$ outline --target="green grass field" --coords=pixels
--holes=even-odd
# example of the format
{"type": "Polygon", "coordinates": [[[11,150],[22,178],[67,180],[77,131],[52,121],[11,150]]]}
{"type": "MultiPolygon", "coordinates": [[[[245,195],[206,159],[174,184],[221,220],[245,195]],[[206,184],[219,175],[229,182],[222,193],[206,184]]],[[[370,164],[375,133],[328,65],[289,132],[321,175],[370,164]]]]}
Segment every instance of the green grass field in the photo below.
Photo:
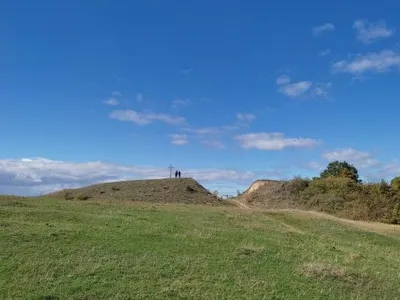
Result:
{"type": "Polygon", "coordinates": [[[0,299],[226,299],[400,299],[400,232],[395,229],[386,231],[361,229],[347,223],[300,213],[250,211],[228,206],[215,207],[196,205],[160,205],[107,202],[34,199],[1,199],[0,204],[0,299]]]}

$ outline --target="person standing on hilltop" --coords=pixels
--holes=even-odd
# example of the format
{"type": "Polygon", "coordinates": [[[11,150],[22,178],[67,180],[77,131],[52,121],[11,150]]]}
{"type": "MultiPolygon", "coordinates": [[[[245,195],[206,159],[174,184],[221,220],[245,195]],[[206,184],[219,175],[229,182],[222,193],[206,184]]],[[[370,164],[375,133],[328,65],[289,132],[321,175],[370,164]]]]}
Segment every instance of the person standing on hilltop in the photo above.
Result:
{"type": "Polygon", "coordinates": [[[181,177],[181,171],[178,171],[178,175],[180,179],[181,177]]]}
{"type": "Polygon", "coordinates": [[[178,170],[176,170],[175,173],[175,178],[179,177],[178,176],[178,170]]]}

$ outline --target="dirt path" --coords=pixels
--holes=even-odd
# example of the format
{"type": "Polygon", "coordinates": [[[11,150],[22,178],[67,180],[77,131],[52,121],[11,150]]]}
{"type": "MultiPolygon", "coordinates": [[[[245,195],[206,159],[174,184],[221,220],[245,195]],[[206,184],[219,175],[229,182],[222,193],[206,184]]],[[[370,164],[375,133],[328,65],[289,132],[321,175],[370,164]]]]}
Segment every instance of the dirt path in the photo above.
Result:
{"type": "Polygon", "coordinates": [[[243,203],[237,200],[229,200],[232,202],[236,205],[247,210],[252,210],[250,207],[243,203]]]}
{"type": "MultiPolygon", "coordinates": [[[[269,220],[272,220],[279,223],[285,227],[286,228],[293,232],[304,234],[304,232],[298,228],[296,228],[280,220],[275,219],[269,216],[265,215],[264,217],[269,220]]],[[[234,204],[241,208],[250,211],[260,211],[256,209],[253,209],[247,205],[237,200],[231,200],[234,204]]]]}
{"type": "MultiPolygon", "coordinates": [[[[358,228],[363,230],[370,231],[381,234],[400,234],[400,226],[376,222],[358,221],[340,218],[335,216],[320,212],[299,210],[293,209],[272,209],[252,208],[238,200],[230,200],[238,207],[250,211],[258,212],[257,211],[276,213],[281,213],[283,212],[293,214],[300,217],[309,218],[320,218],[332,220],[347,225],[358,228]]],[[[296,232],[303,233],[303,231],[281,221],[278,221],[283,225],[289,229],[296,232]]],[[[272,218],[266,217],[272,219],[272,218]]]]}
{"type": "Polygon", "coordinates": [[[400,225],[394,225],[377,222],[361,221],[352,220],[340,218],[335,216],[320,212],[310,211],[297,210],[293,209],[274,209],[272,210],[264,210],[273,213],[279,213],[283,212],[293,214],[300,217],[309,218],[320,218],[332,220],[343,224],[358,228],[364,230],[382,234],[400,234],[400,225]]]}

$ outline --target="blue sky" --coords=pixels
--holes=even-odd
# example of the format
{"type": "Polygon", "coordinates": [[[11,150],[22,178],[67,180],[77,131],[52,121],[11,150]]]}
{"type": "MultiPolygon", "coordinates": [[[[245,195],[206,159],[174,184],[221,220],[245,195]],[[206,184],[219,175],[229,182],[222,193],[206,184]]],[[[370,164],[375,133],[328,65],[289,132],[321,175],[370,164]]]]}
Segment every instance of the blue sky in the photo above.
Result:
{"type": "Polygon", "coordinates": [[[386,1],[383,5],[370,1],[342,1],[328,4],[317,1],[282,1],[272,5],[265,1],[17,1],[2,0],[0,7],[0,193],[35,194],[61,188],[112,180],[142,178],[159,178],[167,176],[169,163],[182,170],[184,176],[192,176],[209,188],[231,194],[259,178],[284,179],[297,175],[315,176],[332,160],[347,160],[355,165],[365,180],[388,179],[400,173],[397,115],[400,108],[399,96],[400,36],[396,29],[400,27],[397,14],[400,4],[395,1],[386,1]]]}

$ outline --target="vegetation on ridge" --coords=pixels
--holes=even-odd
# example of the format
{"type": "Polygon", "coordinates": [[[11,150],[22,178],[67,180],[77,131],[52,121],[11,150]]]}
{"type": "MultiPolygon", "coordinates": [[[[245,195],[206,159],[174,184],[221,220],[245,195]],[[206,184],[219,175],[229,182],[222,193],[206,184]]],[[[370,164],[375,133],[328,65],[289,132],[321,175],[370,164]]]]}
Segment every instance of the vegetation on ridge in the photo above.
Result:
{"type": "Polygon", "coordinates": [[[358,176],[358,172],[356,168],[346,162],[340,162],[336,161],[329,164],[327,168],[321,172],[320,177],[316,177],[312,179],[297,177],[292,180],[284,182],[272,182],[266,186],[262,186],[254,192],[245,194],[240,196],[239,200],[246,202],[247,205],[271,208],[292,208],[319,211],[350,219],[361,220],[378,221],[395,224],[400,224],[400,177],[394,178],[390,184],[383,180],[378,183],[362,183],[358,176]]]}

